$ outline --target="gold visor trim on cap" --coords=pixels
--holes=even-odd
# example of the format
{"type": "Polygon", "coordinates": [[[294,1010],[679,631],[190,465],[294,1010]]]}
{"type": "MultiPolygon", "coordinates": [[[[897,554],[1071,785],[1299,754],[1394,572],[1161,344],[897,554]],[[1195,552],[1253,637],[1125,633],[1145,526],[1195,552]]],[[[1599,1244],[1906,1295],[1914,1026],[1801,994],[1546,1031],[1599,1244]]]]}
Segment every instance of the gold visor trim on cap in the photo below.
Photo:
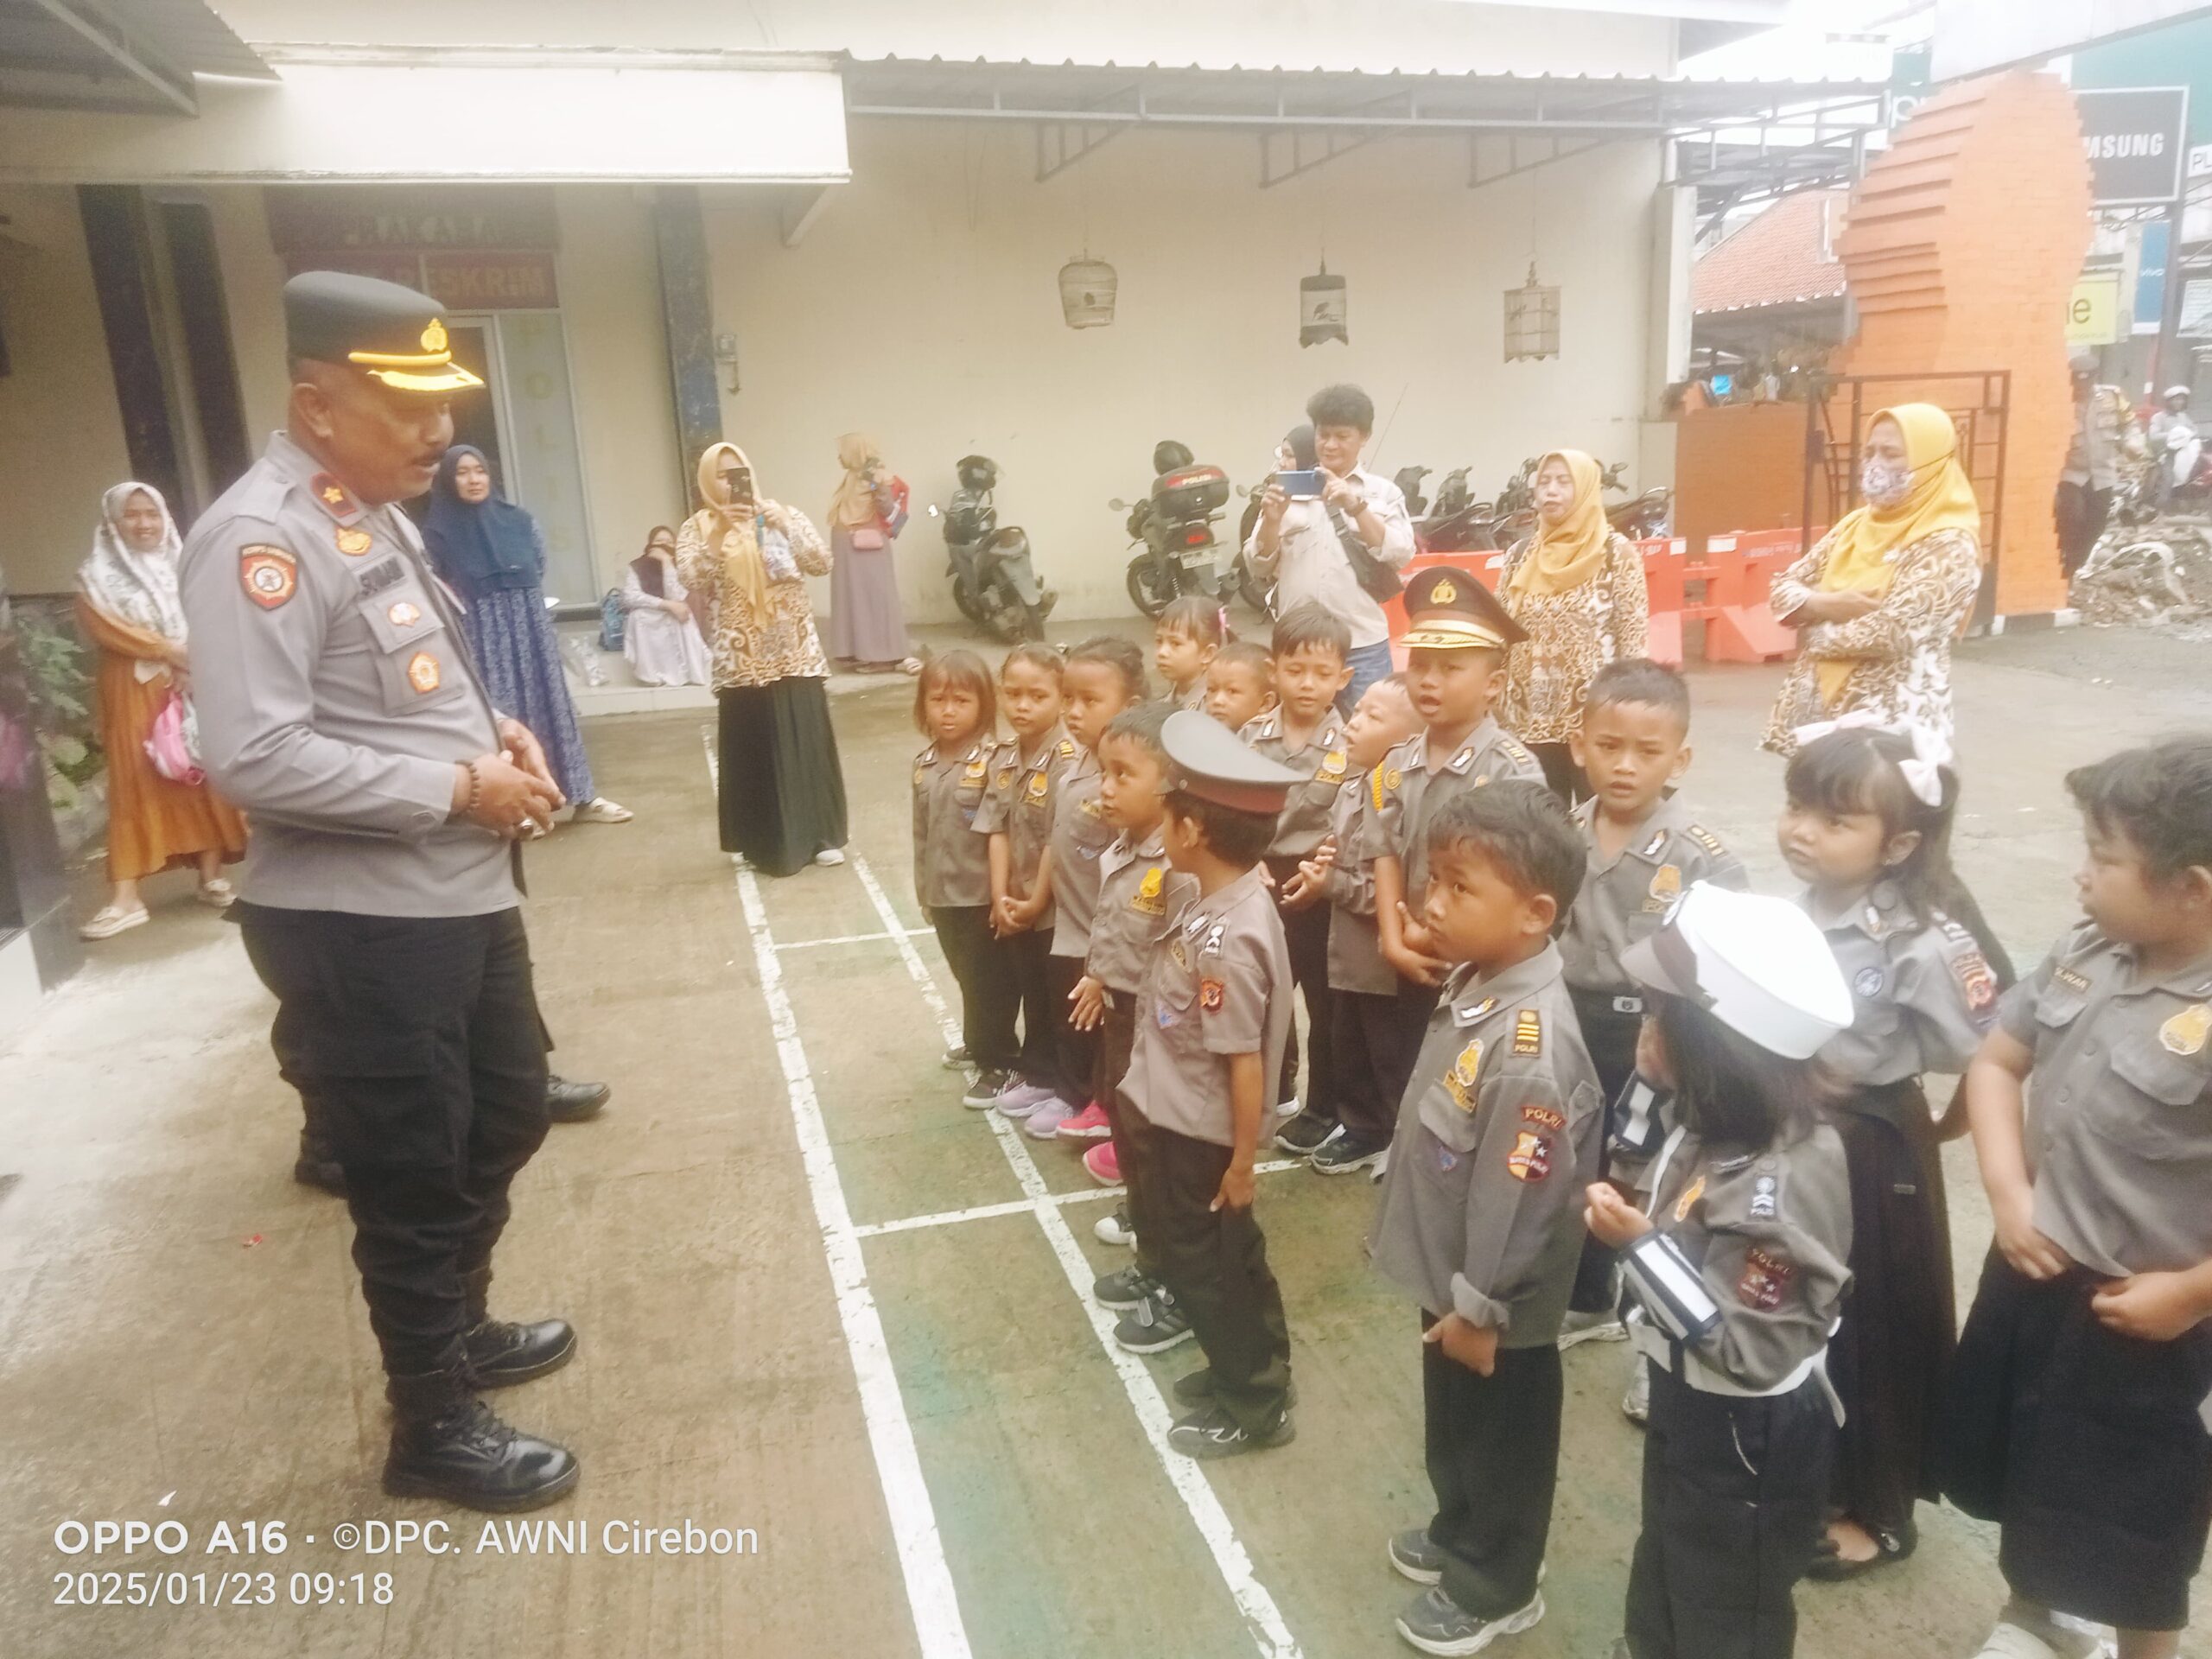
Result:
{"type": "Polygon", "coordinates": [[[1400,642],[1405,649],[1446,650],[1478,648],[1503,649],[1507,642],[1494,629],[1473,620],[1458,616],[1430,617],[1422,619],[1410,626],[1400,642]]]}
{"type": "Polygon", "coordinates": [[[480,387],[485,384],[471,372],[456,364],[447,363],[430,372],[418,373],[399,369],[365,368],[365,373],[396,389],[414,391],[448,391],[480,387]]]}

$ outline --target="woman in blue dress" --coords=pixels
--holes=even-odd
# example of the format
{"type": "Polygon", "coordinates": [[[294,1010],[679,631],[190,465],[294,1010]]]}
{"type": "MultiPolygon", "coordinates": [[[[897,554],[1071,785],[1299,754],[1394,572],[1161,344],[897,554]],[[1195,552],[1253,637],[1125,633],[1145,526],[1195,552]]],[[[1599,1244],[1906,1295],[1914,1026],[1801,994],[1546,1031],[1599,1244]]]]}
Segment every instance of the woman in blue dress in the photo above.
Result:
{"type": "Polygon", "coordinates": [[[463,627],[488,692],[499,710],[518,719],[539,739],[555,778],[581,822],[623,823],[633,814],[596,792],[574,703],[563,675],[558,640],[543,595],[544,552],[542,534],[531,513],[497,494],[485,456],[473,446],[457,443],[446,452],[436,474],[422,531],[434,568],[464,605],[463,627]]]}

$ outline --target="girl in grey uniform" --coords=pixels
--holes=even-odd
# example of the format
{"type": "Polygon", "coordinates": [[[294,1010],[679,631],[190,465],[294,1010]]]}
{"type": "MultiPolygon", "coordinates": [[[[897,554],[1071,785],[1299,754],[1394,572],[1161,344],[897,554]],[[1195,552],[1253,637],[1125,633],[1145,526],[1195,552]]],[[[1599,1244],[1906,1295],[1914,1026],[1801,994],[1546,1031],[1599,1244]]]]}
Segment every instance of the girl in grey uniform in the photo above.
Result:
{"type": "Polygon", "coordinates": [[[1785,779],[1788,798],[1777,836],[1790,871],[1808,885],[1798,901],[1825,934],[1854,1000],[1853,1020],[1820,1056],[1847,1089],[1830,1110],[1849,1160],[1854,1223],[1852,1296],[1834,1344],[1831,1372],[1847,1414],[1838,1444],[1827,1540],[1811,1576],[1834,1581],[1905,1559],[1916,1546],[1915,1501],[1938,1497],[1931,1436],[1956,1330],[1948,1221],[1936,1123],[1920,1081],[1923,1072],[1961,1073],[1992,1022],[2010,969],[1948,861],[1956,781],[1929,734],[1908,736],[1866,724],[1802,728],[1785,779]]]}
{"type": "Polygon", "coordinates": [[[1847,1282],[1853,1217],[1844,1145],[1818,1111],[1823,1077],[1812,1055],[1851,1020],[1852,997],[1817,929],[1788,902],[1699,884],[1690,888],[1659,931],[1625,951],[1622,966],[1649,994],[1639,1046],[1638,1070],[1672,1093],[1678,1123],[1651,1168],[1648,1214],[1605,1181],[1590,1185],[1586,1219],[1593,1236],[1623,1252],[1631,1335],[1654,1374],[1643,1478],[1643,1514],[1616,1659],[1786,1659],[1795,1647],[1792,1587],[1810,1559],[1821,1527],[1837,1408],[1823,1369],[1827,1344],[1847,1282]]]}

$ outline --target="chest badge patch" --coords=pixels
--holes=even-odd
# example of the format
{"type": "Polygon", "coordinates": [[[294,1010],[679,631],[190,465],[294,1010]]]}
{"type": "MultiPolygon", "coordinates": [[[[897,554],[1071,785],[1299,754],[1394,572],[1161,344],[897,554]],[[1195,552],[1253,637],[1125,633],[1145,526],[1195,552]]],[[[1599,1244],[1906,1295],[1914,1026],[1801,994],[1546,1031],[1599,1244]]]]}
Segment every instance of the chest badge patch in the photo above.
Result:
{"type": "Polygon", "coordinates": [[[438,690],[442,683],[442,670],[438,658],[428,652],[418,652],[410,660],[406,671],[409,684],[419,694],[427,695],[438,690]]]}
{"type": "Polygon", "coordinates": [[[1204,979],[1201,982],[1199,1001],[1201,1008],[1209,1013],[1218,1012],[1223,1007],[1225,992],[1224,982],[1217,979],[1204,979]]]}
{"type": "Polygon", "coordinates": [[[1539,1012],[1532,1008],[1524,1008],[1516,1013],[1511,1052],[1516,1056],[1529,1057],[1541,1055],[1542,1047],[1541,1021],[1539,1012]]]}
{"type": "Polygon", "coordinates": [[[1650,900],[1656,906],[1662,908],[1673,902],[1681,891],[1681,873],[1677,866],[1669,863],[1662,865],[1654,874],[1649,885],[1648,891],[1650,900]]]}
{"type": "Polygon", "coordinates": [[[1683,1192],[1674,1208],[1674,1218],[1678,1224],[1686,1221],[1694,1207],[1705,1191],[1706,1182],[1704,1175],[1700,1173],[1683,1192]]]}
{"type": "Polygon", "coordinates": [[[1163,893],[1164,871],[1160,866],[1153,866],[1147,870],[1131,902],[1132,908],[1142,913],[1155,916],[1164,914],[1165,904],[1163,893]]]}
{"type": "Polygon", "coordinates": [[[1884,972],[1879,967],[1869,966],[1860,969],[1854,976],[1853,983],[1855,990],[1861,997],[1871,999],[1878,995],[1883,989],[1885,982],[1884,972]]]}
{"type": "Polygon", "coordinates": [[[1765,1250],[1754,1247],[1748,1251],[1737,1289],[1738,1299],[1745,1306],[1764,1312],[1773,1312],[1781,1306],[1795,1274],[1795,1265],[1765,1250]]]}
{"type": "Polygon", "coordinates": [[[1344,750],[1332,749],[1325,752],[1317,775],[1318,779],[1333,782],[1341,780],[1345,774],[1348,765],[1348,754],[1344,750]]]}
{"type": "Polygon", "coordinates": [[[2194,1056],[2203,1049],[2209,1035],[2212,1035],[2212,1007],[2200,1002],[2175,1014],[2162,1025],[2158,1033],[2161,1044],[2169,1052],[2179,1056],[2194,1056]]]}
{"type": "Polygon", "coordinates": [[[1552,1171],[1552,1140],[1546,1135],[1526,1129],[1516,1131],[1515,1145],[1507,1156],[1508,1171],[1516,1179],[1529,1183],[1543,1180],[1552,1171]]]}
{"type": "Polygon", "coordinates": [[[296,590],[296,559],[290,550],[268,544],[250,544],[240,550],[240,581],[245,594],[264,610],[275,610],[288,602],[296,590]]]}
{"type": "Polygon", "coordinates": [[[1041,806],[1046,803],[1049,790],[1049,776],[1046,771],[1039,770],[1030,773],[1026,787],[1026,799],[1031,806],[1041,806]]]}
{"type": "Polygon", "coordinates": [[[963,776],[963,782],[973,784],[983,782],[988,772],[988,761],[983,757],[978,756],[967,762],[963,776]]]}
{"type": "Polygon", "coordinates": [[[1475,1091],[1484,1050],[1481,1039],[1471,1039],[1457,1057],[1444,1077],[1446,1089],[1454,1105],[1464,1113],[1471,1113],[1475,1109],[1477,1100],[1475,1091]]]}
{"type": "Polygon", "coordinates": [[[1014,775],[1014,768],[1002,768],[993,779],[993,789],[1001,791],[1010,786],[1014,775]]]}
{"type": "Polygon", "coordinates": [[[1456,587],[1447,579],[1439,579],[1432,587],[1429,596],[1431,607],[1450,605],[1458,598],[1456,587]]]}
{"type": "Polygon", "coordinates": [[[368,531],[356,527],[341,527],[336,531],[334,537],[336,547],[340,553],[351,556],[360,556],[369,552],[373,545],[373,538],[368,531]]]}
{"type": "Polygon", "coordinates": [[[388,620],[395,626],[404,628],[413,626],[422,620],[422,613],[419,607],[411,601],[402,600],[395,602],[389,607],[387,613],[388,620]]]}

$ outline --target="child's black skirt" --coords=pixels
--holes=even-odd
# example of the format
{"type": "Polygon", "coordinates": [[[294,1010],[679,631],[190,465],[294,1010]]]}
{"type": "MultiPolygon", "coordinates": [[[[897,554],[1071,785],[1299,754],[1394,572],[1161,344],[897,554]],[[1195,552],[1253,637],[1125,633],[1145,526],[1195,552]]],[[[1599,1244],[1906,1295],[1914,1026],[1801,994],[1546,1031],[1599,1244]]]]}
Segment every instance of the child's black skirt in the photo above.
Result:
{"type": "Polygon", "coordinates": [[[2212,1327],[2202,1323],[2172,1342],[2150,1342],[2115,1333],[2096,1318],[2089,1300],[2102,1281],[2082,1268],[2040,1282],[2019,1274],[1992,1249],[1955,1359],[1944,1447],[1945,1491],[1964,1512],[2001,1524],[2000,1570],[2014,1592],[2051,1609],[2124,1629],[2171,1631],[2187,1624],[2190,1583],[2202,1562],[2212,1513],[2212,1436],[2199,1413],[2212,1385],[2212,1327]]]}

